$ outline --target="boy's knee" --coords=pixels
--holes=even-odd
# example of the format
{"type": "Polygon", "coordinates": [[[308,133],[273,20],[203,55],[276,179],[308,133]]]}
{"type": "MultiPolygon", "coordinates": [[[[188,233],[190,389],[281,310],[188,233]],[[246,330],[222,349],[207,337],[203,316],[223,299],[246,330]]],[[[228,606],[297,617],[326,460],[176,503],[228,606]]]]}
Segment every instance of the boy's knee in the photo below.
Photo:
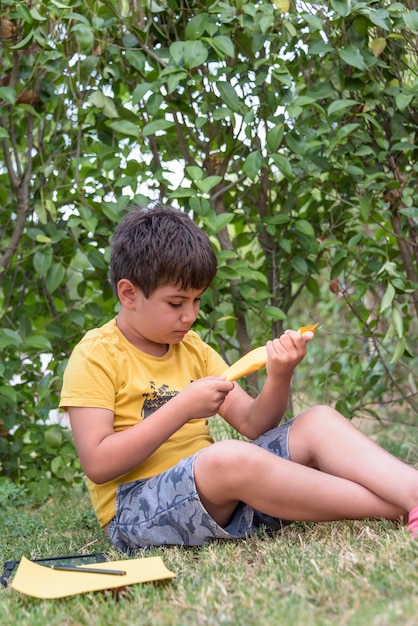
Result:
{"type": "Polygon", "coordinates": [[[229,476],[235,476],[241,472],[243,468],[251,464],[251,454],[252,444],[241,441],[231,440],[218,442],[201,451],[195,461],[195,472],[202,472],[207,476],[211,476],[214,480],[218,479],[223,482],[227,481],[229,476]]]}
{"type": "Polygon", "coordinates": [[[298,417],[304,418],[305,420],[318,422],[318,420],[329,420],[334,419],[345,420],[345,418],[337,411],[333,408],[329,406],[325,405],[316,405],[301,413],[298,417]]]}

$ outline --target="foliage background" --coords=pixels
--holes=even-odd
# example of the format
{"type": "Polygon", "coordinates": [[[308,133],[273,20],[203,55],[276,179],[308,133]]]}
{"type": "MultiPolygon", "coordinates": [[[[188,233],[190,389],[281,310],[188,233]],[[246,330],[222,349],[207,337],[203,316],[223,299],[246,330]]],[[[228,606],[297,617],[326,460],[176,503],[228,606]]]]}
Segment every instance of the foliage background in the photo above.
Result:
{"type": "MultiPolygon", "coordinates": [[[[210,236],[220,262],[219,278],[204,297],[197,330],[230,361],[283,330],[319,320],[323,325],[296,376],[292,410],[313,402],[330,402],[349,417],[367,415],[417,423],[416,354],[418,299],[418,214],[417,191],[418,13],[413,0],[401,3],[337,0],[316,4],[308,2],[225,0],[169,0],[162,2],[135,0],[3,0],[1,22],[0,151],[0,403],[1,417],[0,460],[3,476],[24,483],[38,498],[48,494],[55,479],[70,485],[82,478],[67,430],[48,422],[58,402],[62,374],[71,348],[87,329],[109,320],[117,310],[107,279],[109,240],[114,226],[131,204],[145,206],[156,200],[188,210],[210,236]]],[[[262,380],[254,375],[244,383],[254,393],[262,380]]]]}

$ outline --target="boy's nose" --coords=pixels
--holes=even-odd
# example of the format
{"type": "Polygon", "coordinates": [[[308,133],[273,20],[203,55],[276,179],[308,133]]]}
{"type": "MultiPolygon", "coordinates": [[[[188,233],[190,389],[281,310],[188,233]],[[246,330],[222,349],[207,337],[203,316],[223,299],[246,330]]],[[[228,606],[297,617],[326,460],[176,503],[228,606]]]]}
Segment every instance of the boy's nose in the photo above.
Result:
{"type": "Polygon", "coordinates": [[[187,308],[182,311],[181,320],[183,322],[194,322],[197,316],[197,312],[195,311],[194,307],[187,308]]]}

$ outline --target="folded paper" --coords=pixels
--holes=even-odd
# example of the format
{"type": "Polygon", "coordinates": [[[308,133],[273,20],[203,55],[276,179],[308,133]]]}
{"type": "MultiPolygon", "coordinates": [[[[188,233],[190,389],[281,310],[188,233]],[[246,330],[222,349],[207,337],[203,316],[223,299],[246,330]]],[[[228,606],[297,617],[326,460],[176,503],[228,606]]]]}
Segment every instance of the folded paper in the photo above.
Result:
{"type": "Polygon", "coordinates": [[[247,375],[260,369],[266,364],[267,356],[267,351],[266,346],[261,346],[249,352],[229,367],[227,369],[223,374],[229,382],[247,375]]]}
{"type": "MultiPolygon", "coordinates": [[[[100,563],[100,569],[119,570],[126,571],[125,575],[102,574],[73,571],[64,571],[43,566],[22,557],[19,565],[10,587],[19,592],[33,597],[49,599],[58,598],[89,592],[123,587],[134,584],[173,578],[175,574],[166,568],[160,557],[151,557],[116,561],[100,563]]],[[[92,566],[86,565],[87,569],[92,566]]]]}
{"type": "MultiPolygon", "coordinates": [[[[265,366],[267,361],[267,347],[264,345],[250,351],[230,366],[224,371],[223,376],[226,376],[226,380],[232,381],[245,376],[258,370],[265,366]]],[[[302,334],[309,331],[315,332],[319,326],[319,322],[311,325],[299,328],[298,332],[302,334]]]]}

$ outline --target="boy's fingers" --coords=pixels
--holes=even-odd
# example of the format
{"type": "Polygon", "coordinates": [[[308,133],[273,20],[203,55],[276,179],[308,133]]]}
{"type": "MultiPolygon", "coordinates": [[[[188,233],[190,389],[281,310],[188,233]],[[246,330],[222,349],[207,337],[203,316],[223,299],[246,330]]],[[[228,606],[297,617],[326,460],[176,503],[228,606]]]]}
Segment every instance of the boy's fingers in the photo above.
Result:
{"type": "Polygon", "coordinates": [[[306,342],[310,341],[314,338],[315,334],[315,333],[311,331],[307,331],[302,334],[302,336],[305,340],[306,342]]]}

